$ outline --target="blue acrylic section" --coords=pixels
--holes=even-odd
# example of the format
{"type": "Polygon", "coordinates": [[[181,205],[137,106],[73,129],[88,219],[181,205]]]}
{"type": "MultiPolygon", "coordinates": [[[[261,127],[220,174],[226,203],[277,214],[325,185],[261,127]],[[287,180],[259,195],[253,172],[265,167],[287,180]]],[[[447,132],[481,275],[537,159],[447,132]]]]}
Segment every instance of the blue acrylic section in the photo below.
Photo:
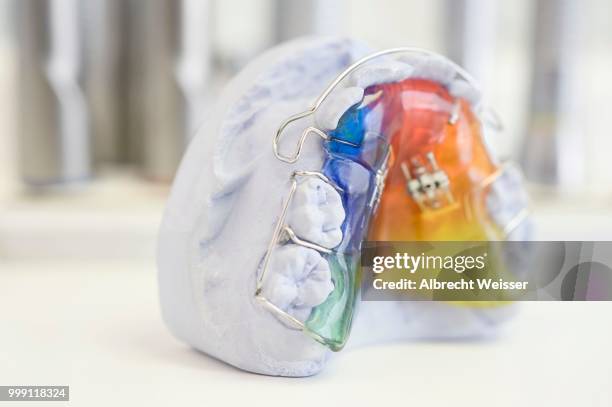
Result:
{"type": "Polygon", "coordinates": [[[375,173],[381,167],[388,148],[388,144],[383,132],[384,104],[383,106],[382,92],[376,86],[366,89],[366,95],[380,95],[364,106],[355,105],[345,112],[339,120],[337,128],[329,133],[330,140],[327,144],[327,149],[331,157],[341,156],[357,162],[375,173]]]}
{"type": "Polygon", "coordinates": [[[330,135],[331,140],[328,144],[328,151],[331,153],[336,153],[348,155],[354,155],[359,154],[360,148],[345,144],[350,143],[354,145],[361,145],[364,137],[363,116],[366,110],[352,107],[342,116],[336,129],[330,132],[329,137],[330,135]]]}
{"type": "Polygon", "coordinates": [[[385,139],[381,134],[382,112],[381,105],[377,103],[366,106],[353,106],[342,116],[336,130],[329,133],[330,139],[325,145],[327,156],[322,171],[326,176],[342,189],[342,198],[346,216],[342,226],[343,240],[326,259],[330,266],[334,289],[325,302],[314,308],[305,324],[306,328],[317,335],[325,344],[335,351],[340,350],[348,338],[356,303],[360,290],[360,255],[361,245],[366,236],[373,209],[373,197],[376,193],[376,175],[383,164],[389,147],[385,139]]]}
{"type": "MultiPolygon", "coordinates": [[[[356,105],[347,110],[340,119],[337,128],[329,133],[330,139],[326,144],[328,155],[323,168],[323,173],[345,191],[343,195],[343,203],[347,216],[342,228],[343,234],[343,241],[335,250],[342,253],[350,253],[357,254],[361,247],[361,243],[366,236],[369,220],[372,213],[371,200],[376,188],[375,181],[376,173],[383,165],[389,146],[385,138],[381,133],[382,115],[382,109],[381,98],[365,106],[356,105]]],[[[374,92],[370,88],[367,93],[374,92]]]]}
{"type": "Polygon", "coordinates": [[[334,155],[330,155],[327,160],[323,169],[323,173],[336,183],[344,192],[342,195],[343,203],[347,216],[342,226],[343,240],[335,250],[342,253],[356,253],[360,250],[360,246],[365,234],[370,213],[368,209],[368,204],[374,178],[373,174],[360,164],[341,156],[334,155]]]}

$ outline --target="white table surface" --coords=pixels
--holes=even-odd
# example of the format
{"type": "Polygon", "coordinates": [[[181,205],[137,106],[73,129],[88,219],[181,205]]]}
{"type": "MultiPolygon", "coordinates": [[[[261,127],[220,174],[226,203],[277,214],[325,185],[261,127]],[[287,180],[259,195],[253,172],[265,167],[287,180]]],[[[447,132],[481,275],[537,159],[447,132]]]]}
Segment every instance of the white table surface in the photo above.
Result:
{"type": "Polygon", "coordinates": [[[38,384],[71,385],[71,406],[141,405],[146,406],[290,405],[383,406],[400,405],[483,406],[612,406],[612,303],[525,303],[510,333],[498,340],[485,342],[394,343],[343,351],[335,356],[325,371],[317,376],[304,379],[271,378],[242,372],[193,350],[174,339],[165,328],[160,318],[154,265],[141,262],[98,262],[0,261],[0,384],[38,384]]]}

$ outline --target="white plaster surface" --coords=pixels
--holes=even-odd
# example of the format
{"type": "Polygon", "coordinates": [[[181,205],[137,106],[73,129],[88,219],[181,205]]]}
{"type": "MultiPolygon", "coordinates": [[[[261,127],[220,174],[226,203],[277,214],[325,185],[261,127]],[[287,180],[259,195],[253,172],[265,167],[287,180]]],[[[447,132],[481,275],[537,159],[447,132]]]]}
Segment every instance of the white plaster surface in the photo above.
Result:
{"type": "MultiPolygon", "coordinates": [[[[548,406],[569,407],[581,406],[608,407],[612,404],[612,353],[609,348],[612,338],[612,325],[603,323],[612,315],[612,302],[588,303],[526,303],[503,337],[493,340],[459,341],[395,341],[371,346],[346,349],[334,357],[323,372],[315,376],[299,379],[262,376],[243,372],[191,348],[172,337],[160,318],[154,266],[150,260],[93,261],[71,261],[64,259],[48,261],[0,261],[0,384],[70,384],[70,403],[53,403],[78,407],[137,406],[283,406],[310,407],[319,405],[386,406],[410,404],[427,406],[484,407],[548,406]]],[[[45,403],[19,402],[18,406],[37,406],[45,403]]]]}

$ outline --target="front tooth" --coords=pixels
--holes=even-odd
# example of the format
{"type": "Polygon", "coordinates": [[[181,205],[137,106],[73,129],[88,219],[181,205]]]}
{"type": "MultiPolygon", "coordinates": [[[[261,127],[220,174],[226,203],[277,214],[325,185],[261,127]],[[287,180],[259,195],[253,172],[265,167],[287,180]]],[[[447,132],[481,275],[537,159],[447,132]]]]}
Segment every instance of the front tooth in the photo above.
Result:
{"type": "Polygon", "coordinates": [[[308,318],[313,308],[325,301],[334,288],[328,263],[317,251],[294,244],[287,244],[276,249],[270,261],[269,270],[263,283],[262,293],[266,299],[279,308],[303,322],[308,318]]]}
{"type": "Polygon", "coordinates": [[[479,91],[463,79],[455,79],[449,86],[449,91],[453,96],[467,100],[472,106],[476,106],[480,102],[481,96],[479,91]]]}
{"type": "Polygon", "coordinates": [[[385,62],[376,64],[369,64],[358,70],[351,78],[355,85],[365,89],[371,85],[395,82],[403,80],[411,76],[413,72],[413,67],[406,63],[400,61],[386,60],[385,62]]]}
{"type": "Polygon", "coordinates": [[[399,58],[403,61],[408,63],[413,66],[414,70],[410,77],[422,79],[426,79],[438,82],[445,86],[448,86],[456,76],[456,68],[444,58],[439,56],[420,56],[411,55],[399,58]]]}
{"type": "Polygon", "coordinates": [[[343,239],[341,227],[345,217],[345,213],[339,193],[329,184],[317,178],[309,178],[299,183],[295,192],[290,210],[287,219],[287,223],[298,237],[329,249],[336,247],[343,239]]]}

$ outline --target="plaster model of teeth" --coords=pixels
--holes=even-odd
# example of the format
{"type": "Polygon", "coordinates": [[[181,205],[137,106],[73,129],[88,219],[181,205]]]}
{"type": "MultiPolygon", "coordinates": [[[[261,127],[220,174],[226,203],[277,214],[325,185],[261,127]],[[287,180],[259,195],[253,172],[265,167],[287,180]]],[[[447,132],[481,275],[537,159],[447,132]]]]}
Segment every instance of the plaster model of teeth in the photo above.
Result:
{"type": "MultiPolygon", "coordinates": [[[[370,232],[370,238],[407,240],[452,238],[453,223],[419,224],[419,210],[437,210],[470,189],[470,180],[483,188],[473,202],[485,206],[477,221],[458,223],[459,238],[502,238],[525,205],[523,198],[505,199],[522,188],[512,173],[501,173],[481,140],[479,121],[474,112],[480,99],[477,90],[458,75],[455,66],[441,58],[429,56],[382,57],[348,76],[316,109],[277,131],[284,119],[305,110],[339,73],[368,52],[360,43],[343,39],[303,39],[277,47],[258,58],[230,83],[189,148],[179,169],[161,226],[158,254],[160,295],[164,320],[176,336],[198,349],[242,369],[271,375],[302,376],[318,373],[326,361],[328,349],[341,350],[348,337],[359,292],[358,265],[360,244],[370,232]],[[389,220],[394,214],[402,219],[394,227],[389,220]],[[451,161],[453,173],[443,173],[451,161]],[[396,207],[401,197],[404,207],[396,207]],[[378,215],[373,216],[380,199],[378,215]],[[298,141],[305,134],[303,147],[298,141]]],[[[459,308],[443,304],[363,303],[356,330],[358,342],[427,336],[450,337],[478,335],[490,329],[506,311],[459,308]],[[416,309],[422,317],[416,324],[412,314],[416,309]]]]}

